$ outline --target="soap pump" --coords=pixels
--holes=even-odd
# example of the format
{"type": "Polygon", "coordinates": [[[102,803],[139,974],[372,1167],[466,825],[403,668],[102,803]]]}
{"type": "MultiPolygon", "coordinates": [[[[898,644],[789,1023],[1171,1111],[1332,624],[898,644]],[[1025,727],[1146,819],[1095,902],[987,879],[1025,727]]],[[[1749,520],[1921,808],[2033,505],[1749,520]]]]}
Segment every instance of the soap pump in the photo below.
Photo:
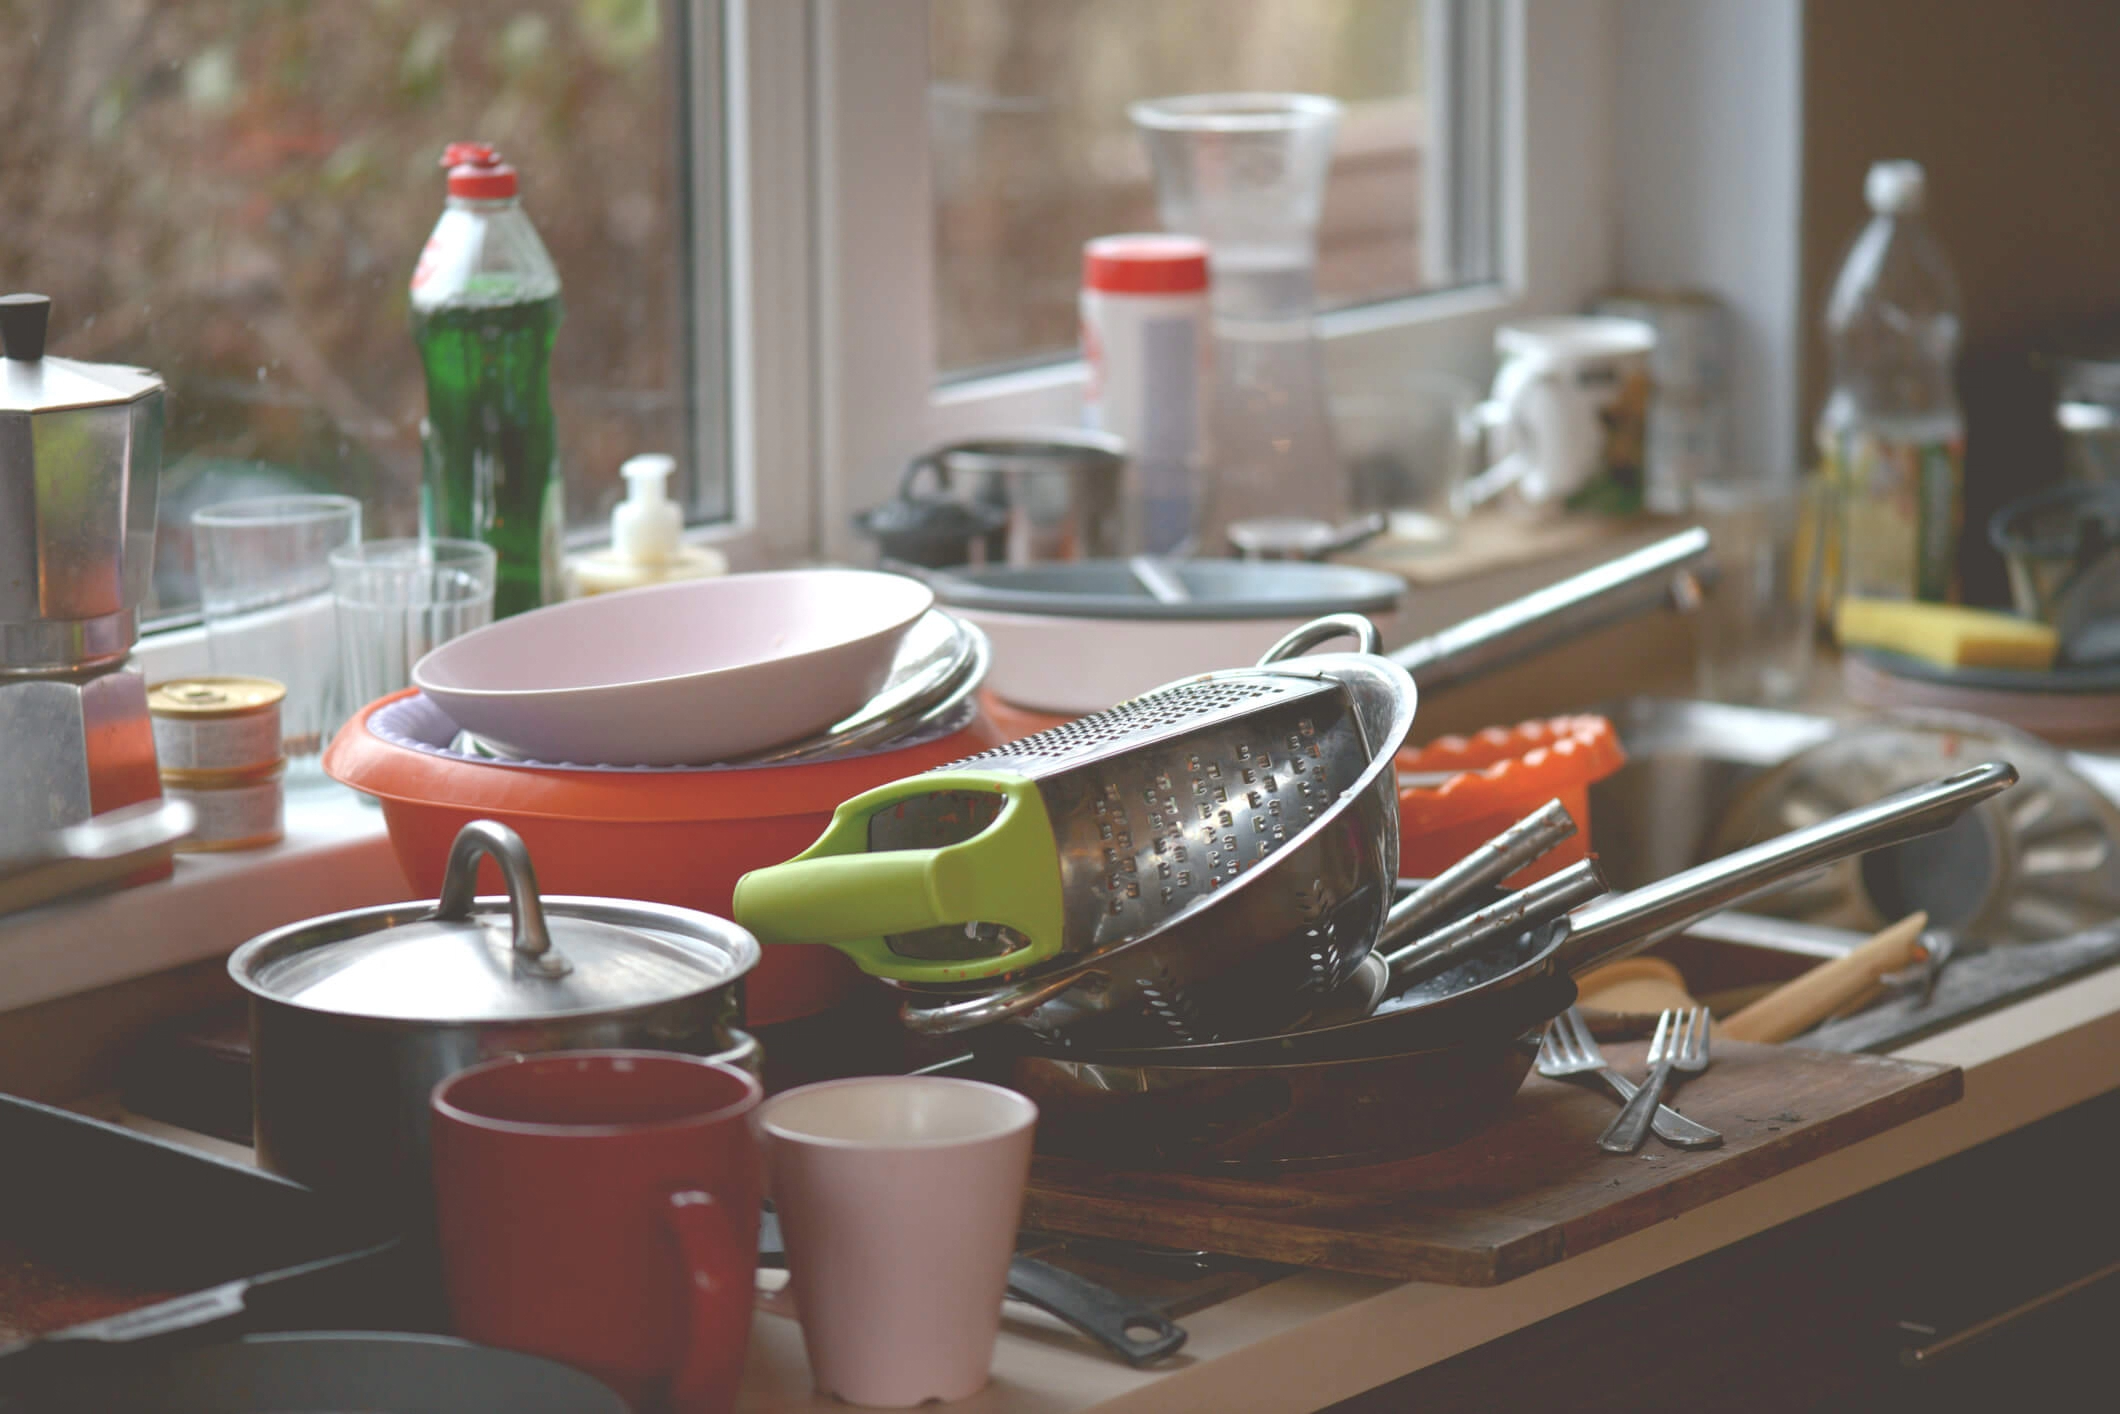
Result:
{"type": "Polygon", "coordinates": [[[684,544],[681,508],[668,496],[668,480],[675,468],[674,458],[664,454],[641,454],[628,459],[620,468],[627,485],[627,496],[613,509],[611,546],[579,557],[572,566],[575,592],[582,597],[646,585],[718,575],[727,572],[726,557],[712,548],[684,544]]]}

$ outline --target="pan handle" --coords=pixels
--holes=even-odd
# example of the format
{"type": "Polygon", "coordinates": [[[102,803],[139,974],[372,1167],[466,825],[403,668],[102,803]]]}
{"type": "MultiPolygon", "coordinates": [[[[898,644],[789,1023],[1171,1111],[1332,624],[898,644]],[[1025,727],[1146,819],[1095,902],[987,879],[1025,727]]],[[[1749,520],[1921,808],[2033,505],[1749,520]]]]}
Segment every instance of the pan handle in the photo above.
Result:
{"type": "Polygon", "coordinates": [[[1690,610],[1701,592],[1692,572],[1707,555],[1711,541],[1706,530],[1694,527],[1414,642],[1390,656],[1409,671],[1425,694],[1489,673],[1598,629],[1670,605],[1690,610]]]}
{"type": "Polygon", "coordinates": [[[1364,616],[1352,613],[1339,613],[1318,618],[1291,631],[1267,650],[1257,664],[1265,667],[1306,653],[1321,644],[1343,635],[1356,639],[1360,653],[1382,654],[1381,634],[1373,622],[1364,616]]]}
{"type": "Polygon", "coordinates": [[[1855,855],[1942,830],[1975,806],[2015,784],[2019,774],[2011,764],[1996,760],[1911,788],[1668,877],[1642,888],[1594,900],[1571,914],[1571,930],[1558,955],[1559,966],[1572,973],[1631,954],[1673,934],[1698,919],[1808,872],[1855,855]]]}

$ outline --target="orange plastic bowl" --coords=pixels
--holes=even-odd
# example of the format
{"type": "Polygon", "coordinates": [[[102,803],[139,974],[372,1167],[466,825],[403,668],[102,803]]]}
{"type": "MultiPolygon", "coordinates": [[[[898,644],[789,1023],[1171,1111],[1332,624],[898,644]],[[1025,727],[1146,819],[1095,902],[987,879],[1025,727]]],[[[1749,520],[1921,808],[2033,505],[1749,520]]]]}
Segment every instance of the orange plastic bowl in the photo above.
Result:
{"type": "MultiPolygon", "coordinates": [[[[956,733],[910,746],[825,762],[745,769],[655,772],[550,769],[488,763],[434,754],[385,739],[368,729],[371,716],[414,690],[372,702],[341,729],[323,759],[330,776],[380,800],[394,852],[416,894],[438,896],[450,845],[463,824],[480,817],[505,823],[525,839],[543,891],[662,902],[729,917],[734,884],[747,871],[788,860],[818,839],[839,803],[873,787],[959,759],[1002,740],[982,714],[956,733]]],[[[821,946],[771,947],[745,982],[749,1023],[764,1025],[824,1011],[844,997],[859,973],[837,949],[821,946]]],[[[503,891],[490,860],[480,881],[482,894],[503,891]]]]}
{"type": "Polygon", "coordinates": [[[1401,749],[1394,761],[1403,781],[1409,774],[1453,773],[1436,786],[1400,785],[1401,876],[1430,878],[1550,799],[1559,798],[1578,826],[1576,835],[1506,881],[1512,888],[1539,879],[1587,856],[1591,846],[1589,786],[1617,771],[1626,761],[1616,730],[1605,717],[1585,715],[1528,721],[1509,728],[1489,728],[1469,737],[1447,736],[1422,747],[1401,749]]]}

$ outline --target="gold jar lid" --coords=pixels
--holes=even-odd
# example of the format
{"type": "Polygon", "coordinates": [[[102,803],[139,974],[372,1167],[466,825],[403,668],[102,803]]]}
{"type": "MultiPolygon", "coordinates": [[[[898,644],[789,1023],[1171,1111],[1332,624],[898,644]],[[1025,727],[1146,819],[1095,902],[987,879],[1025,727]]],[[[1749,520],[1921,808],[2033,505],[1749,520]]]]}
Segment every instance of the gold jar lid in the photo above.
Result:
{"type": "Polygon", "coordinates": [[[268,678],[233,676],[200,676],[167,680],[150,688],[148,699],[149,711],[156,716],[203,720],[254,714],[282,701],[287,691],[282,683],[268,678]]]}

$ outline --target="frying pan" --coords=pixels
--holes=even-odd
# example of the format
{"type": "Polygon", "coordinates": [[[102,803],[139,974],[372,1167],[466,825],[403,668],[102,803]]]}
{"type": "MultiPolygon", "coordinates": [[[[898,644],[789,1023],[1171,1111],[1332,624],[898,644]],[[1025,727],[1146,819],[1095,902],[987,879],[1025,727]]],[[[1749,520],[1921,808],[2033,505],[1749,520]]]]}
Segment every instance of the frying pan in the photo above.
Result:
{"type": "Polygon", "coordinates": [[[357,1410],[383,1414],[627,1414],[627,1405],[605,1385],[583,1373],[551,1361],[438,1336],[357,1332],[321,1332],[252,1336],[232,1343],[179,1352],[156,1364],[136,1365],[42,1390],[18,1403],[0,1398],[0,1414],[105,1414],[115,1410],[153,1411],[157,1414],[284,1414],[288,1411],[357,1410]]]}
{"type": "Polygon", "coordinates": [[[1019,1051],[982,1053],[974,1069],[1025,1094],[1040,1106],[1039,1151],[1140,1168],[1302,1169],[1382,1162],[1443,1147],[1477,1131],[1507,1107],[1533,1065],[1540,1028],[1574,1001],[1574,982],[1565,974],[1549,973],[1516,987],[1473,996],[1425,1026],[1419,1043],[1373,1055],[1267,1064],[1160,1065],[1019,1051]]]}
{"type": "MultiPolygon", "coordinates": [[[[1038,1102],[1040,1150],[1138,1167],[1285,1170],[1381,1162],[1447,1146],[1482,1126],[1508,1106],[1535,1058],[1537,1030],[1575,1000],[1574,973],[1649,945],[1693,920],[1839,858],[1935,830],[2015,781],[2014,768],[1993,762],[1749,848],[1627,894],[1607,895],[1560,919],[1504,937],[1447,970],[1419,982],[1362,1019],[1249,1041],[1088,1053],[1042,1048],[1021,1033],[977,1057],[980,1068],[1038,1102]]],[[[1376,988],[1377,978],[1356,974],[1350,989],[1376,988]]]]}
{"type": "MultiPolygon", "coordinates": [[[[1840,859],[1943,829],[1976,804],[2005,790],[2018,779],[2014,766],[1992,762],[1893,795],[1625,893],[1604,895],[1556,921],[1493,942],[1480,952],[1382,1002],[1372,1015],[1345,1022],[1258,1038],[1182,1046],[1102,1050],[1072,1059],[1112,1066],[1183,1068],[1290,1065],[1396,1055],[1427,1049],[1436,1034],[1449,1034],[1459,1013],[1483,1006],[1486,999],[1562,974],[1573,975],[1648,947],[1691,923],[1840,859]]],[[[1349,986],[1376,986],[1359,972],[1349,986]]]]}

